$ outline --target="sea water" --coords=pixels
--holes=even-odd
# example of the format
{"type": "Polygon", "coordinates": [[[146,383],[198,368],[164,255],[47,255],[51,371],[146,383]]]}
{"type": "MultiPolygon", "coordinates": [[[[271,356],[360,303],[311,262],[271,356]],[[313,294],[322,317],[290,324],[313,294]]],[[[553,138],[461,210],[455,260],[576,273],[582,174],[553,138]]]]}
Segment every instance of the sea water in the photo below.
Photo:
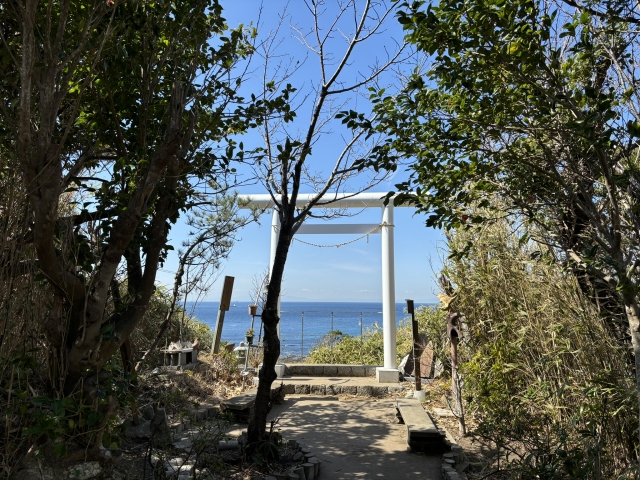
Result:
{"type": "MultiPolygon", "coordinates": [[[[382,303],[340,302],[281,302],[280,336],[281,340],[281,357],[305,357],[312,347],[331,331],[339,331],[343,334],[357,336],[371,328],[382,327],[382,303]]],[[[244,340],[246,330],[252,327],[252,318],[248,313],[249,302],[235,302],[225,314],[221,338],[230,343],[238,344],[244,340]]],[[[214,329],[219,307],[219,302],[202,302],[195,304],[187,303],[187,312],[214,329]]],[[[405,303],[397,303],[396,308],[396,320],[398,324],[407,317],[405,303]]],[[[254,318],[255,339],[254,343],[258,341],[261,328],[260,316],[254,318]]]]}

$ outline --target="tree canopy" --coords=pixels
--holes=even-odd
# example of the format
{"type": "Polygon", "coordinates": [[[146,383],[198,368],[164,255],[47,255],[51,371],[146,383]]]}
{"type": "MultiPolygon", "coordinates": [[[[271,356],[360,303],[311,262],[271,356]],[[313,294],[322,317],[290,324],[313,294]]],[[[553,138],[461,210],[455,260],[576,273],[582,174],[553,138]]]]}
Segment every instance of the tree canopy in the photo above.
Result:
{"type": "MultiPolygon", "coordinates": [[[[103,367],[137,327],[154,293],[156,274],[171,247],[166,238],[182,211],[217,202],[215,193],[227,191],[234,162],[245,161],[245,150],[232,139],[287,107],[286,94],[272,96],[268,101],[246,100],[238,94],[244,70],[237,65],[251,57],[256,29],[228,28],[217,0],[154,1],[39,2],[30,0],[23,4],[11,1],[0,6],[0,87],[2,183],[15,179],[4,172],[20,170],[23,184],[15,194],[23,208],[4,213],[19,217],[13,235],[4,243],[2,265],[7,276],[30,275],[42,283],[49,307],[47,316],[38,320],[44,333],[53,391],[70,395],[80,390],[100,403],[109,403],[98,385],[110,376],[103,367]],[[22,267],[16,271],[14,252],[20,252],[22,267]]],[[[101,444],[98,437],[94,443],[96,453],[101,444]]]]}
{"type": "MultiPolygon", "coordinates": [[[[379,119],[372,127],[389,135],[387,142],[362,164],[397,170],[405,159],[410,165],[410,178],[396,187],[404,193],[395,200],[415,202],[428,215],[426,225],[448,228],[465,227],[508,215],[541,227],[541,241],[554,246],[559,257],[575,272],[581,287],[610,321],[611,332],[622,340],[630,337],[635,355],[635,371],[640,372],[638,247],[640,236],[640,176],[638,152],[640,100],[637,89],[637,32],[628,26],[635,24],[635,7],[624,1],[590,2],[588,8],[569,2],[446,0],[428,6],[423,2],[405,3],[398,17],[410,42],[433,60],[426,72],[416,72],[407,79],[402,94],[391,96],[375,90],[371,93],[379,119]],[[622,333],[617,329],[621,321],[629,327],[622,333]]],[[[345,120],[354,125],[363,123],[351,112],[345,120]]]]}

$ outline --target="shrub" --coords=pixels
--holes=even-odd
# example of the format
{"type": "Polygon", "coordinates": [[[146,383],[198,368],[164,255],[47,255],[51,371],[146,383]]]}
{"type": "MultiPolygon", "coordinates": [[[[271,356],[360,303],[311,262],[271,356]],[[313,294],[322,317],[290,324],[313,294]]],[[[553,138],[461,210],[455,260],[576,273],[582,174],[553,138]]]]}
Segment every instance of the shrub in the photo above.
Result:
{"type": "MultiPolygon", "coordinates": [[[[310,363],[320,363],[378,365],[382,365],[384,361],[383,333],[381,327],[375,324],[364,332],[362,336],[339,335],[335,332],[330,332],[326,335],[311,349],[306,361],[310,363]]],[[[416,309],[416,318],[419,324],[419,331],[426,333],[438,356],[448,351],[448,341],[446,337],[446,322],[445,313],[433,307],[423,306],[416,309]]],[[[404,318],[397,327],[396,338],[398,362],[412,350],[413,343],[411,322],[410,318],[404,318]]]]}
{"type": "Polygon", "coordinates": [[[464,379],[463,394],[468,404],[468,411],[480,422],[476,433],[491,439],[504,451],[510,451],[509,466],[517,478],[616,478],[635,457],[635,432],[638,427],[634,385],[625,349],[613,339],[592,305],[583,298],[573,276],[554,260],[553,251],[532,240],[520,241],[524,232],[535,236],[535,231],[522,232],[522,228],[503,220],[479,229],[462,229],[449,236],[449,258],[445,261],[444,272],[455,287],[454,310],[463,313],[468,333],[460,344],[461,371],[464,379]]]}

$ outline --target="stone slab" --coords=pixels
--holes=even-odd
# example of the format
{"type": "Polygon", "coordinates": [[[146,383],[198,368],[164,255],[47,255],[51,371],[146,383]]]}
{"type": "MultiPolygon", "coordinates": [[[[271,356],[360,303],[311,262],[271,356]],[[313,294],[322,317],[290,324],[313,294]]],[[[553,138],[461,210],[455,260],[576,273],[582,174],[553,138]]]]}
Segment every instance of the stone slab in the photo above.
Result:
{"type": "Polygon", "coordinates": [[[242,410],[249,409],[254,406],[256,397],[257,389],[251,389],[245,393],[231,398],[222,402],[221,404],[225,409],[236,410],[242,410]]]}
{"type": "Polygon", "coordinates": [[[399,371],[396,369],[387,369],[382,367],[376,368],[376,378],[379,383],[399,383],[399,371]]]}
{"type": "Polygon", "coordinates": [[[411,437],[436,437],[440,439],[441,435],[430,417],[423,407],[418,399],[410,398],[398,398],[396,401],[396,407],[400,413],[411,437]]]}

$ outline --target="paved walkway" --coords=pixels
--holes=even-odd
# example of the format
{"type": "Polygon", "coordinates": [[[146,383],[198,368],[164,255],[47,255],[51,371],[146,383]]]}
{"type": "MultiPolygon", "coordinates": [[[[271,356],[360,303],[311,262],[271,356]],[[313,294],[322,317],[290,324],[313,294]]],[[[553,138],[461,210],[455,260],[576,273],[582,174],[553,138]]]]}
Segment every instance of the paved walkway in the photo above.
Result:
{"type": "Polygon", "coordinates": [[[285,403],[274,407],[269,418],[280,417],[278,424],[283,436],[305,443],[322,462],[320,480],[349,479],[410,479],[441,480],[440,457],[413,453],[408,451],[406,427],[397,423],[393,398],[341,399],[331,396],[287,395],[285,403]]]}

